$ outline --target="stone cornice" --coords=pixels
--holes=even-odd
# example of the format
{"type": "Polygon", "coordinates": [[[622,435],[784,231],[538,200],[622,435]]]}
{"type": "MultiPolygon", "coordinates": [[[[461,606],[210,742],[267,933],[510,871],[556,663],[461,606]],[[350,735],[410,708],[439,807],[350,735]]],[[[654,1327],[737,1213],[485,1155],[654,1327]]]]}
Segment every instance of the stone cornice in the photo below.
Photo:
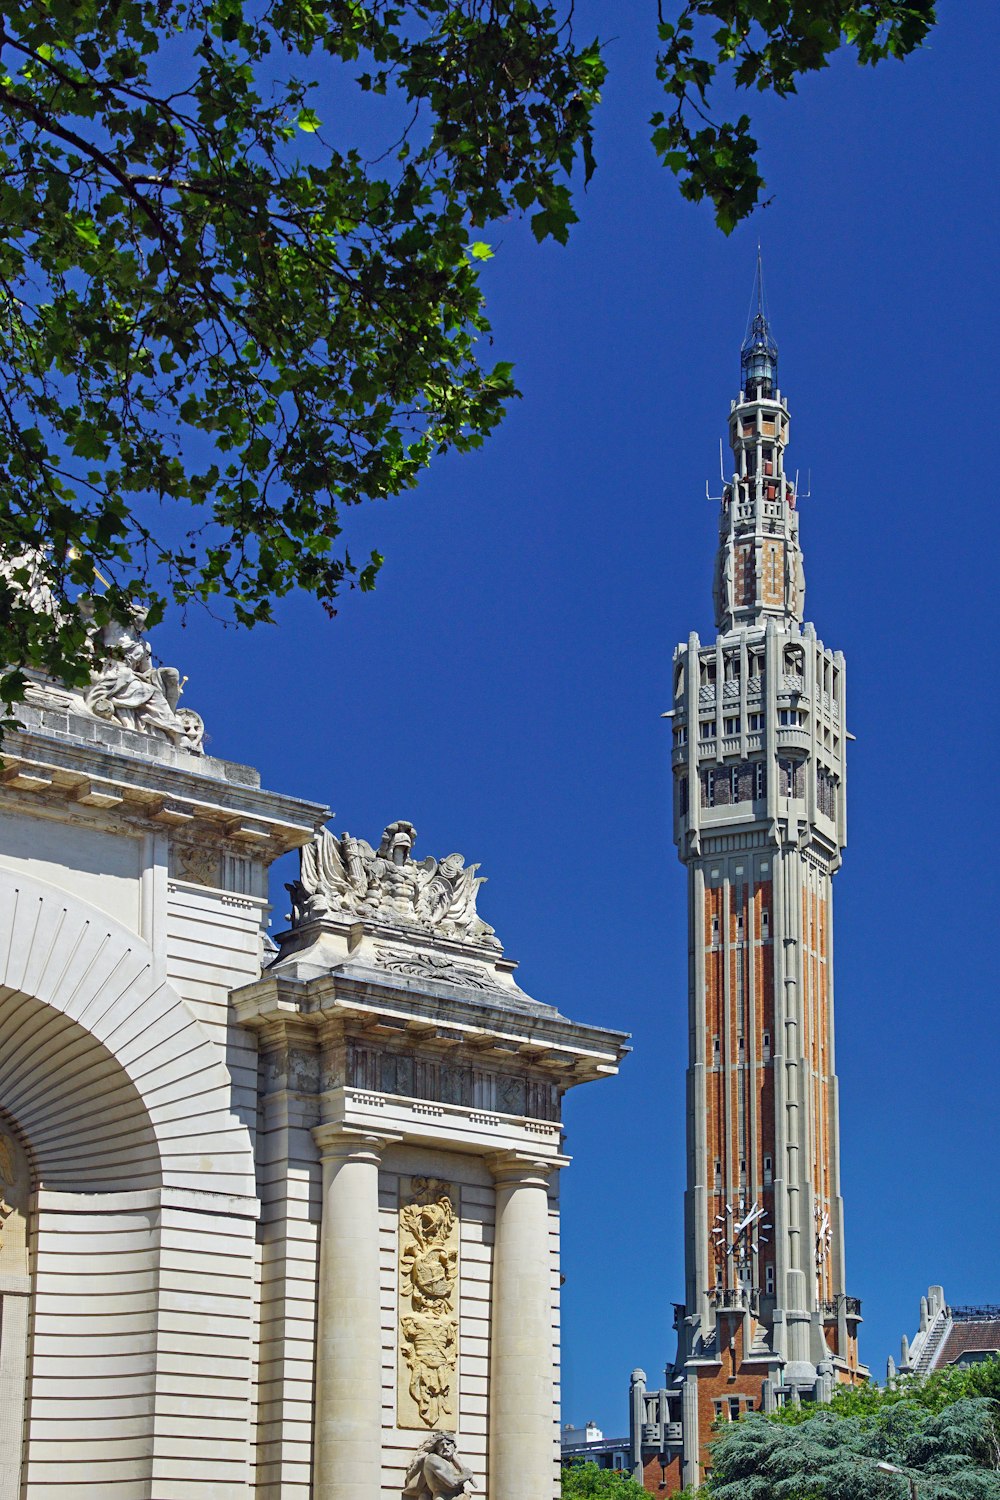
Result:
{"type": "Polygon", "coordinates": [[[499,1005],[491,999],[465,999],[397,989],[387,982],[377,986],[334,974],[307,982],[266,974],[258,981],[233,992],[232,1003],[238,1021],[272,1040],[280,1024],[290,1024],[300,1037],[303,1022],[329,1034],[336,1032],[384,1046],[405,1045],[430,1055],[461,1053],[496,1058],[558,1081],[562,1088],[615,1073],[628,1050],[628,1034],[571,1022],[550,1009],[532,1011],[499,1005]]]}
{"type": "MultiPolygon", "coordinates": [[[[40,726],[6,734],[3,742],[0,787],[27,800],[33,812],[43,803],[60,810],[97,810],[142,827],[184,831],[189,838],[220,837],[270,859],[308,842],[327,814],[325,806],[262,790],[254,769],[210,758],[195,758],[164,745],[155,756],[138,754],[145,737],[95,722],[87,738],[47,732],[41,714],[34,715],[40,726]],[[126,738],[137,746],[117,745],[126,738]]],[[[70,715],[74,728],[90,725],[70,715]]]]}

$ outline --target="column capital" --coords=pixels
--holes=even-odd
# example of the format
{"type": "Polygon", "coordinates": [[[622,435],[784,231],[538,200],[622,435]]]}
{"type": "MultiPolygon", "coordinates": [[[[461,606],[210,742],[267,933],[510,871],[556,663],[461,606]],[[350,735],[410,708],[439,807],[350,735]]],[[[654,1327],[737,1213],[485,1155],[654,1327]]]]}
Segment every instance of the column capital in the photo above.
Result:
{"type": "Polygon", "coordinates": [[[385,1148],[403,1139],[400,1135],[390,1132],[374,1132],[355,1127],[346,1126],[340,1122],[325,1122],[312,1128],[311,1132],[323,1161],[354,1159],[378,1165],[385,1148]]]}
{"type": "Polygon", "coordinates": [[[569,1164],[570,1158],[562,1155],[548,1156],[512,1149],[487,1155],[484,1160],[498,1186],[522,1183],[547,1186],[551,1172],[569,1164]]]}

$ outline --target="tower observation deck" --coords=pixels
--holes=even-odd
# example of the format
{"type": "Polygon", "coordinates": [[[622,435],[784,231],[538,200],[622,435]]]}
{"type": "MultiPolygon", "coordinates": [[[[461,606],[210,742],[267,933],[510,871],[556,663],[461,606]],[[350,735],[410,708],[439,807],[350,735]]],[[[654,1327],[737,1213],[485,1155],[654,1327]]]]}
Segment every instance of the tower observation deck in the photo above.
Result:
{"type": "Polygon", "coordinates": [[[632,1375],[633,1469],[650,1490],[671,1492],[703,1479],[712,1424],[750,1409],[769,1410],[787,1400],[828,1398],[836,1382],[853,1383],[868,1376],[858,1360],[859,1301],[846,1293],[834,1039],[832,885],[846,841],[845,657],[825,647],[803,615],[805,590],[796,489],[784,470],[791,417],[778,385],[778,352],[764,310],[758,267],[757,308],[741,351],[741,389],[728,414],[733,470],[720,499],[714,598],[717,636],[704,645],[694,633],[673,654],[672,756],[674,838],[689,881],[689,1033],[684,1301],[675,1305],[677,1356],[661,1391],[648,1391],[642,1370],[632,1375]]]}

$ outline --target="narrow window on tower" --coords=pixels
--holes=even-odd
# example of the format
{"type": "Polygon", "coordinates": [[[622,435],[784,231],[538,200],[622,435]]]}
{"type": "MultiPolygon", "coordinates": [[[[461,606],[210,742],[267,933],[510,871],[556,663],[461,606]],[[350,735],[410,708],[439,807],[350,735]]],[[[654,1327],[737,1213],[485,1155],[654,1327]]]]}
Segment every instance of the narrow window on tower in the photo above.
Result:
{"type": "Polygon", "coordinates": [[[769,1030],[762,1033],[762,1052],[764,1061],[770,1060],[771,1050],[771,1039],[769,1030]]]}
{"type": "Polygon", "coordinates": [[[717,946],[720,938],[720,927],[718,914],[713,914],[711,921],[711,940],[713,946],[717,946]]]}
{"type": "Polygon", "coordinates": [[[759,732],[763,730],[764,726],[764,715],[761,713],[752,713],[748,716],[749,728],[751,732],[759,732]]]}
{"type": "Polygon", "coordinates": [[[699,736],[702,741],[708,741],[716,739],[716,727],[714,719],[710,720],[701,721],[699,728],[699,736]]]}
{"type": "Polygon", "coordinates": [[[714,1160],[714,1176],[716,1189],[721,1187],[721,1160],[718,1158],[714,1160]]]}
{"type": "Polygon", "coordinates": [[[681,747],[687,743],[687,726],[676,726],[673,731],[674,744],[681,747]]]}
{"type": "Polygon", "coordinates": [[[779,762],[782,779],[782,794],[787,797],[794,797],[798,795],[797,785],[796,764],[793,760],[783,760],[779,762]]]}
{"type": "Polygon", "coordinates": [[[739,773],[739,767],[733,766],[729,770],[730,788],[730,801],[735,804],[740,801],[739,773]]]}
{"type": "Polygon", "coordinates": [[[689,810],[689,794],[688,779],[686,776],[678,777],[678,798],[679,816],[686,817],[689,810]]]}
{"type": "Polygon", "coordinates": [[[743,942],[745,933],[744,924],[744,917],[742,912],[740,912],[737,917],[737,942],[743,942]]]}
{"type": "Polygon", "coordinates": [[[766,1154],[763,1159],[763,1177],[764,1185],[771,1185],[773,1180],[773,1174],[772,1157],[766,1154]]]}
{"type": "Polygon", "coordinates": [[[743,1063],[745,1060],[745,1043],[744,1038],[740,1037],[738,1040],[738,1059],[739,1063],[743,1063]]]}
{"type": "Polygon", "coordinates": [[[769,941],[770,936],[769,925],[769,913],[768,909],[763,909],[761,915],[761,935],[762,941],[769,941]]]}
{"type": "Polygon", "coordinates": [[[775,1276],[773,1264],[768,1264],[765,1268],[765,1294],[773,1297],[775,1289],[775,1276]]]}
{"type": "Polygon", "coordinates": [[[764,761],[758,761],[755,765],[755,795],[757,799],[763,799],[766,794],[766,769],[764,761]]]}
{"type": "Polygon", "coordinates": [[[713,1063],[717,1065],[720,1060],[720,1039],[716,1034],[713,1038],[713,1063]]]}
{"type": "Polygon", "coordinates": [[[736,735],[740,733],[740,721],[738,717],[732,716],[724,718],[724,733],[727,735],[736,735]]]}

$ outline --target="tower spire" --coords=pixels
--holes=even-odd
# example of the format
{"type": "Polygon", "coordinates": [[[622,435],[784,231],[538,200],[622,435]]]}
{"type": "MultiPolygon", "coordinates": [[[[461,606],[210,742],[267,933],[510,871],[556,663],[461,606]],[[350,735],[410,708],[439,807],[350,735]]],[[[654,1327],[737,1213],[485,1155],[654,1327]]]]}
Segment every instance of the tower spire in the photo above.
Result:
{"type": "Polygon", "coordinates": [[[756,312],[748,318],[746,333],[741,348],[741,389],[747,400],[771,397],[777,388],[777,346],[770,329],[766,313],[763,278],[761,248],[758,242],[754,286],[751,309],[756,301],[756,312]]]}
{"type": "Polygon", "coordinates": [[[767,319],[760,249],[758,245],[754,285],[746,331],[741,350],[741,387],[738,399],[732,403],[729,421],[729,439],[734,461],[732,477],[724,487],[720,512],[714,592],[716,625],[721,630],[764,628],[768,620],[802,624],[805,586],[794,485],[785,473],[784,456],[789,434],[789,411],[777,387],[777,347],[767,319]]]}

